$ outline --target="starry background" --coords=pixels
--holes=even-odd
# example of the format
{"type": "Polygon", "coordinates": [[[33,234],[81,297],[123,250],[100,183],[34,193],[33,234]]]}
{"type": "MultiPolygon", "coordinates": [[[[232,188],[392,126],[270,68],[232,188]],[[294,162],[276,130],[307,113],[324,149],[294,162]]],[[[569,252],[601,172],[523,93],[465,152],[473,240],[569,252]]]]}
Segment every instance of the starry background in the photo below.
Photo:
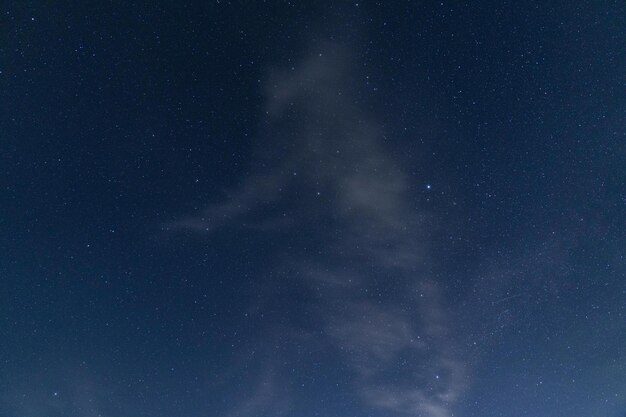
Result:
{"type": "Polygon", "coordinates": [[[0,26],[0,417],[216,416],[221,417],[325,416],[517,417],[626,416],[626,146],[626,3],[618,1],[434,2],[235,2],[223,1],[78,2],[8,1],[1,5],[0,26]]]}

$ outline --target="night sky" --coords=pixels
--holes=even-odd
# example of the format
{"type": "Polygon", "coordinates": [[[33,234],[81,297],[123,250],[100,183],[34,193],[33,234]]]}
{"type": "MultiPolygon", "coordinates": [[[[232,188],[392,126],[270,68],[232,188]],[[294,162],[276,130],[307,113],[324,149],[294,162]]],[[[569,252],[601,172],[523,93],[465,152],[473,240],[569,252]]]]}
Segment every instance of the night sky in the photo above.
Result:
{"type": "Polygon", "coordinates": [[[0,8],[0,417],[626,417],[626,1],[388,1],[382,2],[190,1],[4,1],[0,8]]]}

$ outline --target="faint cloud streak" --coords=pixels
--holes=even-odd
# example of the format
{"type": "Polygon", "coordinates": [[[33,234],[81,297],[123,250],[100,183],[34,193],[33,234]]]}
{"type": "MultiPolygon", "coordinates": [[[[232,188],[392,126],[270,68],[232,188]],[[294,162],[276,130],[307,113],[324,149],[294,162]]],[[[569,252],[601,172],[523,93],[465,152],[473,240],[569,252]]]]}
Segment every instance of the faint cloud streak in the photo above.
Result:
{"type": "MultiPolygon", "coordinates": [[[[313,240],[323,242],[323,249],[314,256],[295,257],[284,255],[285,264],[298,271],[298,284],[318,294],[310,300],[319,313],[320,337],[339,352],[353,373],[354,389],[365,405],[401,415],[419,415],[427,417],[449,417],[467,379],[465,368],[454,348],[455,343],[442,294],[436,282],[427,276],[425,265],[433,262],[427,253],[425,216],[411,205],[409,183],[400,166],[383,146],[381,130],[373,117],[363,110],[356,97],[359,82],[347,48],[331,44],[321,44],[295,69],[272,71],[266,87],[268,98],[267,109],[275,142],[265,144],[285,153],[279,161],[264,161],[260,170],[233,192],[229,200],[209,206],[202,215],[183,218],[165,226],[171,230],[208,232],[240,221],[250,225],[274,224],[275,228],[263,228],[267,233],[288,228],[314,230],[313,240]],[[289,221],[279,222],[276,206],[289,205],[289,221]]],[[[241,405],[237,415],[252,416],[274,398],[268,392],[273,382],[260,387],[255,395],[241,405]]]]}

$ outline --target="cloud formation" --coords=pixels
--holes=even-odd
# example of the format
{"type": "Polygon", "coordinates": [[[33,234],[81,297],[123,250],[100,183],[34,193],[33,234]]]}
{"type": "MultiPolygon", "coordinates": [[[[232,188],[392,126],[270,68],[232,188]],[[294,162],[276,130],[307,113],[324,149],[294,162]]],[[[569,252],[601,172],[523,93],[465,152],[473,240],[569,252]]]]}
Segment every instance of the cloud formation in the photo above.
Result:
{"type": "MultiPolygon", "coordinates": [[[[348,48],[330,44],[315,47],[299,66],[283,70],[272,70],[266,85],[267,109],[273,139],[263,146],[272,147],[272,152],[259,151],[259,169],[234,190],[228,200],[211,205],[201,215],[183,218],[166,225],[167,229],[210,233],[221,227],[244,223],[270,234],[286,230],[308,230],[315,254],[281,256],[282,267],[296,272],[296,284],[312,293],[309,302],[317,314],[318,338],[336,351],[353,374],[353,388],[364,407],[384,410],[399,415],[417,415],[427,417],[449,417],[466,384],[466,371],[455,349],[455,343],[440,287],[427,273],[432,260],[428,253],[426,216],[411,203],[409,183],[400,165],[385,147],[382,132],[374,117],[364,110],[355,91],[362,78],[355,71],[348,48]]],[[[256,415],[256,395],[242,405],[244,415],[256,415]]]]}

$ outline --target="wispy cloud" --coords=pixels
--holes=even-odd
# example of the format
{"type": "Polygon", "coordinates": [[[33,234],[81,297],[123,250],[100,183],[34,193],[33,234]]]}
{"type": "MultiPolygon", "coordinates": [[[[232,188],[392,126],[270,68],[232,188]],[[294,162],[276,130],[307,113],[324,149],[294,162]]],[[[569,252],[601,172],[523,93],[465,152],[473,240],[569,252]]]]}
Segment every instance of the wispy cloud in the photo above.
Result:
{"type": "Polygon", "coordinates": [[[111,385],[73,369],[59,369],[54,367],[45,371],[39,370],[23,370],[23,378],[15,379],[11,388],[2,393],[0,398],[3,409],[15,415],[36,417],[54,415],[66,415],[70,414],[80,417],[106,417],[120,410],[125,408],[120,397],[115,400],[115,408],[110,406],[110,400],[105,399],[105,392],[115,392],[111,385]]]}
{"type": "MultiPolygon", "coordinates": [[[[354,390],[366,405],[398,414],[444,417],[451,416],[455,402],[465,387],[466,371],[454,348],[455,343],[440,287],[425,273],[430,262],[424,217],[411,203],[409,182],[398,163],[384,146],[382,132],[374,117],[363,110],[355,91],[361,81],[354,69],[348,49],[332,44],[320,44],[297,67],[271,71],[266,87],[268,97],[267,112],[275,141],[263,145],[284,156],[279,160],[260,163],[261,168],[232,193],[231,199],[209,206],[201,215],[179,219],[165,226],[169,229],[206,232],[237,223],[256,225],[273,224],[275,228],[263,228],[268,232],[287,229],[313,230],[311,237],[322,249],[313,255],[286,255],[280,259],[298,271],[298,284],[317,293],[309,301],[319,312],[319,326],[325,342],[335,347],[353,374],[354,390]]],[[[258,396],[243,405],[243,415],[252,415],[268,395],[261,389],[258,396]]]]}
{"type": "Polygon", "coordinates": [[[257,384],[253,389],[240,403],[236,405],[227,413],[226,417],[252,417],[260,415],[268,415],[279,417],[285,415],[289,410],[290,405],[288,399],[285,394],[284,389],[277,380],[271,369],[267,369],[261,376],[257,384]]]}

